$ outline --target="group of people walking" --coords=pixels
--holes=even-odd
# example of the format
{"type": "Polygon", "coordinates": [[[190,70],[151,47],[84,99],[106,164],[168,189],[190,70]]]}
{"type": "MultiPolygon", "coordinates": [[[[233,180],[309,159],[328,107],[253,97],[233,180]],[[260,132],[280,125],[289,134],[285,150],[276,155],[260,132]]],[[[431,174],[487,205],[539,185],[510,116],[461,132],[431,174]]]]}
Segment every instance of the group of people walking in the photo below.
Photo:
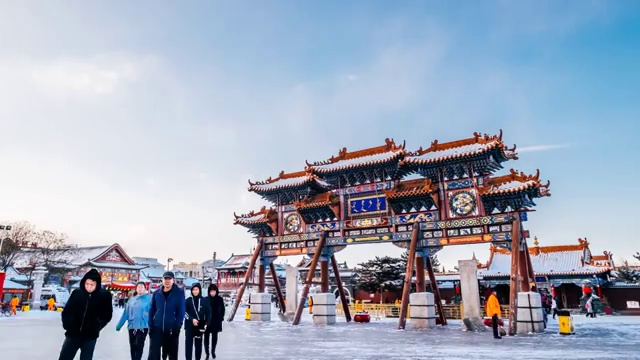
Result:
{"type": "MultiPolygon", "coordinates": [[[[222,332],[222,323],[225,313],[224,303],[215,284],[209,285],[205,298],[200,284],[194,284],[189,298],[185,299],[184,292],[175,284],[174,272],[166,271],[163,276],[163,286],[152,294],[148,294],[145,284],[141,282],[137,284],[135,296],[128,301],[115,330],[120,331],[127,322],[131,360],[141,360],[147,335],[150,340],[148,360],[178,360],[180,334],[184,323],[185,335],[185,354],[187,360],[192,360],[195,347],[195,359],[201,359],[203,340],[206,357],[217,358],[215,353],[218,337],[218,332],[222,332]]],[[[80,360],[89,360],[93,358],[93,354],[100,331],[112,320],[112,297],[110,293],[102,289],[100,275],[97,270],[92,269],[82,278],[79,289],[73,292],[62,313],[63,327],[66,331],[65,338],[58,360],[73,360],[80,350],[80,360]]]]}

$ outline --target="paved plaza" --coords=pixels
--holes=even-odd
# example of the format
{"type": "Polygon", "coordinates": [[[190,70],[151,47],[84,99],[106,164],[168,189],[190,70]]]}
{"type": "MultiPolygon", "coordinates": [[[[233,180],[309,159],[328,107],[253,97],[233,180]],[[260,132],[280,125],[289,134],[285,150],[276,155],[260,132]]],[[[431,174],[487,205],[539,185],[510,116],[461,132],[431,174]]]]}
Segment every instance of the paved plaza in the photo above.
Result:
{"type": "MultiPolygon", "coordinates": [[[[367,324],[346,324],[343,319],[334,326],[313,326],[307,313],[300,326],[295,327],[280,321],[274,312],[273,321],[268,323],[252,323],[244,321],[240,310],[234,322],[225,324],[219,342],[218,359],[337,359],[518,359],[640,359],[640,317],[627,317],[615,316],[587,319],[581,316],[576,317],[576,334],[572,336],[559,336],[557,322],[551,318],[547,333],[527,336],[505,337],[501,340],[494,340],[490,333],[466,333],[461,331],[461,322],[451,320],[450,325],[431,330],[418,330],[396,331],[397,319],[385,319],[367,324]]],[[[58,313],[36,311],[29,313],[19,313],[16,317],[0,318],[0,347],[3,359],[56,359],[64,336],[58,313]]],[[[115,324],[122,310],[115,309],[114,319],[102,333],[97,346],[94,360],[121,360],[129,358],[128,341],[126,331],[115,332],[115,324]]],[[[182,340],[179,358],[184,359],[182,340]]]]}

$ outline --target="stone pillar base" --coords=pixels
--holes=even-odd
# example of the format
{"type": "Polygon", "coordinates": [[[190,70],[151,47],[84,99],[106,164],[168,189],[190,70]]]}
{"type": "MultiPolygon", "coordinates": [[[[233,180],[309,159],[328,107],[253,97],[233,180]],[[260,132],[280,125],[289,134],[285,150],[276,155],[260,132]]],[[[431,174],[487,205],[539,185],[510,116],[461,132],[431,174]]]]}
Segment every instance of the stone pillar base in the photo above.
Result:
{"type": "Polygon", "coordinates": [[[412,327],[417,329],[432,328],[436,327],[436,316],[434,298],[434,294],[429,292],[421,292],[419,293],[412,293],[409,300],[410,306],[410,323],[412,327]]]}
{"type": "Polygon", "coordinates": [[[271,294],[265,293],[255,293],[250,295],[250,311],[251,315],[250,317],[250,321],[260,321],[262,322],[271,321],[271,294]]]}
{"type": "Polygon", "coordinates": [[[540,333],[544,332],[544,317],[540,294],[536,292],[519,292],[518,295],[517,318],[517,334],[540,333]]]}
{"type": "Polygon", "coordinates": [[[336,323],[336,304],[335,306],[336,299],[334,293],[320,293],[318,294],[314,294],[313,299],[313,323],[317,325],[331,325],[336,323]]]}
{"type": "Polygon", "coordinates": [[[483,319],[477,318],[464,318],[463,321],[463,326],[462,330],[465,331],[486,331],[489,329],[483,324],[483,319]]]}

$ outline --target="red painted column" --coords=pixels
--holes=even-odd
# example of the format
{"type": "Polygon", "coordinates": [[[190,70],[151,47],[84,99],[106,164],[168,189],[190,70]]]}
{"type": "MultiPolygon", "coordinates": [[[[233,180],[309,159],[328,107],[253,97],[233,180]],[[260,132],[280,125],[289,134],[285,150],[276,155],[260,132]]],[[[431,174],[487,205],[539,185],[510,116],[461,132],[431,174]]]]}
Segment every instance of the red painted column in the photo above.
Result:
{"type": "Polygon", "coordinates": [[[6,274],[4,271],[0,271],[0,301],[2,301],[3,295],[4,285],[6,274]]]}

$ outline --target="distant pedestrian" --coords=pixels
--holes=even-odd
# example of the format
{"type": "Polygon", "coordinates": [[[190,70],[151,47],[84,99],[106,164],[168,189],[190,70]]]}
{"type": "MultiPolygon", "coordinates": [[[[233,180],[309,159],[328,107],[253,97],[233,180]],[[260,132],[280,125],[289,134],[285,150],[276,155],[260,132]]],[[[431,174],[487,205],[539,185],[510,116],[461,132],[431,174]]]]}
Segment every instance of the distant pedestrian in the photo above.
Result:
{"type": "Polygon", "coordinates": [[[197,360],[201,360],[203,336],[207,325],[207,321],[210,315],[209,306],[206,300],[202,297],[201,286],[198,282],[192,286],[191,293],[191,297],[187,298],[186,303],[186,312],[184,328],[185,328],[185,355],[187,360],[192,360],[193,356],[193,350],[195,345],[195,357],[197,360]]]}
{"type": "Polygon", "coordinates": [[[489,297],[486,304],[486,310],[487,316],[491,317],[492,325],[493,335],[495,339],[501,339],[502,337],[499,331],[499,320],[501,317],[501,308],[497,296],[495,289],[489,297]]]}
{"type": "Polygon", "coordinates": [[[555,298],[552,298],[552,306],[551,304],[552,312],[552,317],[554,320],[556,316],[558,311],[557,310],[557,304],[555,298]]]}
{"type": "Polygon", "coordinates": [[[586,316],[588,318],[596,318],[595,311],[593,304],[593,296],[589,296],[589,299],[585,302],[586,316]]]}
{"type": "Polygon", "coordinates": [[[116,331],[120,331],[124,324],[128,322],[128,327],[130,351],[132,360],[141,360],[143,353],[146,338],[149,331],[149,316],[151,301],[151,296],[147,293],[145,284],[139,281],[136,288],[136,296],[132,297],[127,303],[119,322],[116,327],[116,331]]]}
{"type": "Polygon", "coordinates": [[[93,354],[100,331],[112,320],[112,297],[110,293],[102,289],[100,273],[96,269],[92,269],[81,279],[79,290],[73,291],[61,315],[63,327],[66,331],[65,338],[58,360],[73,360],[76,354],[80,349],[80,360],[89,360],[93,358],[93,354]]]}
{"type": "Polygon", "coordinates": [[[222,331],[222,324],[225,314],[225,307],[224,302],[218,291],[218,287],[214,284],[208,286],[208,297],[210,316],[207,323],[207,327],[205,333],[204,345],[207,358],[211,355],[214,360],[216,357],[216,350],[218,339],[218,333],[222,331]]]}
{"type": "Polygon", "coordinates": [[[185,300],[184,291],[175,284],[175,276],[173,272],[168,271],[163,274],[163,286],[155,292],[152,297],[149,318],[150,339],[149,360],[160,360],[162,351],[166,353],[169,360],[178,360],[179,337],[185,315],[185,300]]]}

